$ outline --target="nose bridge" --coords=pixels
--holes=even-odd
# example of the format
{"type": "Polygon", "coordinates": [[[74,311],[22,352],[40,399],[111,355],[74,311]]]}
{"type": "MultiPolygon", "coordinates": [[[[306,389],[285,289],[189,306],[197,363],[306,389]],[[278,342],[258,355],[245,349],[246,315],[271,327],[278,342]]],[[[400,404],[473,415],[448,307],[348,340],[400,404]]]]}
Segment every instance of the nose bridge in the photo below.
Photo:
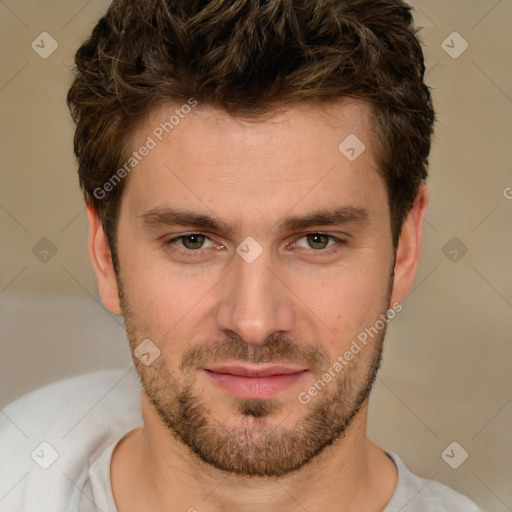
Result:
{"type": "MultiPolygon", "coordinates": [[[[243,251],[236,255],[232,271],[228,274],[224,292],[218,308],[217,317],[218,328],[228,334],[231,330],[249,344],[256,344],[263,343],[268,336],[280,331],[288,331],[292,329],[294,321],[294,311],[290,296],[286,288],[280,280],[276,278],[270,251],[263,251],[254,259],[246,258],[243,251]]],[[[240,244],[239,251],[248,247],[240,244]]]]}

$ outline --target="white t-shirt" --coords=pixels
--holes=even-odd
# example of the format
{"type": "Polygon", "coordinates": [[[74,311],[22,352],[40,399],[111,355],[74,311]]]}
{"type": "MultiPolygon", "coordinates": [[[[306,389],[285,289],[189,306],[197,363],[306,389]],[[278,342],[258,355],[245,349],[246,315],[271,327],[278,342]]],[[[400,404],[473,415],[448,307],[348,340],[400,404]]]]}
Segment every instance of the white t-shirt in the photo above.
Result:
{"type": "MultiPolygon", "coordinates": [[[[128,369],[101,371],[66,379],[36,390],[10,404],[0,413],[0,512],[117,512],[112,493],[110,478],[110,461],[115,446],[125,435],[142,424],[140,408],[140,385],[134,367],[128,369]]],[[[393,496],[383,512],[482,512],[471,500],[442,484],[417,477],[409,471],[397,455],[387,452],[398,468],[398,482],[393,496]]]]}

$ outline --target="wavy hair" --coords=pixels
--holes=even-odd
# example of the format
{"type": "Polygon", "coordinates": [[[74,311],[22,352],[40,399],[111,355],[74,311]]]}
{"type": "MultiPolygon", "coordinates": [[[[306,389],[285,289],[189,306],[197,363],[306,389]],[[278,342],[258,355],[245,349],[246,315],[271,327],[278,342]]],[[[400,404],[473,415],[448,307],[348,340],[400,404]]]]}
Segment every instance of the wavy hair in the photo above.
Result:
{"type": "Polygon", "coordinates": [[[193,97],[201,104],[211,105],[239,117],[260,119],[271,113],[272,109],[304,101],[329,102],[345,96],[366,100],[371,105],[372,131],[379,170],[386,184],[389,202],[393,243],[397,244],[404,218],[412,206],[420,185],[426,178],[435,115],[429,90],[424,81],[425,68],[423,54],[409,6],[400,0],[114,0],[75,55],[75,77],[67,96],[67,102],[76,125],[74,148],[78,161],[79,182],[86,201],[98,212],[114,256],[116,245],[116,227],[121,196],[127,179],[121,182],[103,199],[96,198],[92,191],[104,184],[126,159],[132,134],[145,115],[158,105],[171,101],[184,102],[193,97]]]}

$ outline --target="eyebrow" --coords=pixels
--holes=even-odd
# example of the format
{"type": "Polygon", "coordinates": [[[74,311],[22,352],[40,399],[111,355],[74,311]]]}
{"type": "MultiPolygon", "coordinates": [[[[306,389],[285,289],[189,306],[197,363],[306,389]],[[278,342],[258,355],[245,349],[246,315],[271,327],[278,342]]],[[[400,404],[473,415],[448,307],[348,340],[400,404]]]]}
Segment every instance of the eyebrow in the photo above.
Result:
{"type": "MultiPolygon", "coordinates": [[[[282,231],[306,229],[315,226],[334,225],[339,226],[351,223],[362,223],[369,218],[367,209],[351,206],[329,209],[318,209],[304,215],[290,216],[283,218],[276,223],[277,229],[282,231]]],[[[233,233],[233,228],[228,224],[215,216],[211,216],[191,211],[172,208],[154,208],[144,213],[138,217],[144,226],[153,227],[181,225],[227,233],[233,233]]]]}

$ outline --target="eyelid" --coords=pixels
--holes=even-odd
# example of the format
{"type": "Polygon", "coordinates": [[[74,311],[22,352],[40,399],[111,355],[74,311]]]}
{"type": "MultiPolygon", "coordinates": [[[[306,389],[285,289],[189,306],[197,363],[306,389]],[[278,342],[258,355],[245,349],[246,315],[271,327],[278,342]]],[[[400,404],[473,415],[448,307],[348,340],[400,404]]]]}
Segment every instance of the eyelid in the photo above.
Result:
{"type": "MultiPolygon", "coordinates": [[[[173,245],[180,240],[188,236],[195,235],[203,236],[207,240],[213,243],[211,237],[205,233],[198,231],[191,231],[191,232],[179,234],[170,238],[164,238],[164,245],[169,246],[173,245]]],[[[212,247],[196,249],[196,250],[189,249],[183,248],[178,246],[177,251],[183,254],[200,254],[206,250],[212,248],[212,247]]]]}
{"type": "Polygon", "coordinates": [[[317,258],[329,256],[339,251],[341,247],[347,243],[347,240],[331,234],[320,231],[313,231],[302,234],[294,239],[295,240],[289,244],[295,246],[300,254],[305,252],[308,258],[317,258]],[[296,243],[303,238],[307,237],[309,235],[313,235],[317,234],[326,236],[335,242],[335,243],[323,249],[317,249],[309,248],[297,247],[296,243]]]}
{"type": "MultiPolygon", "coordinates": [[[[300,252],[304,251],[315,256],[327,255],[338,250],[340,246],[348,242],[344,239],[334,235],[320,231],[311,231],[295,235],[293,241],[287,244],[287,248],[291,245],[295,246],[300,252]],[[310,235],[314,235],[316,234],[326,236],[335,242],[334,244],[323,249],[315,249],[311,248],[297,247],[296,243],[300,240],[310,235]]],[[[181,239],[193,235],[199,235],[213,243],[211,237],[206,233],[199,231],[192,231],[167,238],[163,241],[165,246],[170,246],[181,239]]],[[[183,255],[199,256],[213,247],[195,249],[197,250],[182,248],[178,246],[173,250],[183,255]]],[[[221,250],[225,245],[219,244],[221,246],[214,247],[221,250]]]]}
{"type": "Polygon", "coordinates": [[[324,236],[331,240],[327,242],[333,241],[336,243],[329,245],[325,248],[320,250],[316,250],[311,248],[305,248],[301,247],[301,249],[312,250],[316,252],[325,252],[332,247],[337,244],[339,240],[337,237],[321,232],[311,232],[300,236],[293,242],[292,242],[294,245],[299,241],[311,235],[319,235],[324,236]]]}

